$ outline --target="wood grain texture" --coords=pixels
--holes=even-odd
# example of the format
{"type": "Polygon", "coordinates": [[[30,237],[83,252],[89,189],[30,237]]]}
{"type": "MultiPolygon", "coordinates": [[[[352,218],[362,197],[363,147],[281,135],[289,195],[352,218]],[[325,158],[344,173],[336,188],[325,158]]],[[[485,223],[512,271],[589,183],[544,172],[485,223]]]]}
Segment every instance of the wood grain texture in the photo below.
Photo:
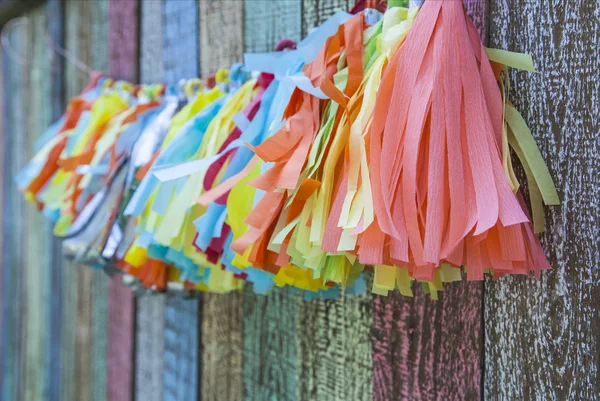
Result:
{"type": "Polygon", "coordinates": [[[24,395],[25,361],[25,316],[23,291],[25,284],[24,266],[25,260],[25,226],[24,221],[25,205],[19,194],[15,189],[12,178],[25,163],[26,131],[27,122],[24,107],[27,96],[27,60],[20,60],[27,55],[27,20],[23,23],[15,24],[7,33],[7,39],[13,49],[18,49],[20,57],[3,50],[3,58],[5,94],[10,101],[5,102],[5,132],[10,135],[3,135],[3,148],[7,155],[4,161],[3,216],[2,222],[4,241],[4,252],[2,256],[3,287],[2,292],[2,360],[2,392],[0,397],[4,400],[22,400],[24,395]]]}
{"type": "Polygon", "coordinates": [[[199,18],[198,22],[200,31],[199,41],[200,49],[200,72],[203,77],[215,72],[220,68],[229,68],[232,63],[243,61],[244,42],[243,38],[244,10],[242,2],[233,0],[225,0],[219,1],[208,0],[199,2],[199,18]]]}
{"type": "MultiPolygon", "coordinates": [[[[244,390],[243,399],[249,401],[272,400],[295,400],[296,391],[296,295],[288,289],[276,289],[268,296],[254,294],[251,287],[247,285],[244,292],[243,318],[244,334],[243,376],[244,390]]],[[[247,52],[274,51],[279,40],[283,38],[299,41],[301,32],[301,0],[290,1],[245,1],[244,6],[244,25],[245,29],[244,40],[247,52]]]]}
{"type": "MultiPolygon", "coordinates": [[[[239,292],[221,295],[205,293],[201,297],[201,380],[200,389],[202,401],[217,401],[223,399],[238,401],[242,399],[242,296],[239,292]]],[[[242,61],[243,43],[243,3],[236,1],[211,1],[199,1],[199,15],[200,73],[205,77],[219,68],[229,68],[233,63],[242,61]]]]}
{"type": "Polygon", "coordinates": [[[109,280],[108,289],[109,294],[107,311],[108,315],[107,354],[107,401],[124,401],[133,399],[134,373],[133,367],[134,355],[135,311],[134,306],[134,297],[131,289],[123,284],[121,275],[115,275],[109,280]]]}
{"type": "Polygon", "coordinates": [[[302,0],[253,0],[244,2],[244,52],[267,52],[274,51],[277,44],[281,39],[289,39],[297,42],[301,40],[302,0]]]}
{"type": "Polygon", "coordinates": [[[164,343],[164,333],[165,327],[164,316],[166,296],[162,294],[153,294],[148,296],[138,297],[136,313],[136,339],[135,374],[135,399],[139,401],[161,401],[163,397],[164,343]]]}
{"type": "MultiPolygon", "coordinates": [[[[8,328],[7,323],[7,309],[6,307],[8,300],[5,294],[8,288],[7,284],[9,279],[5,263],[7,259],[5,252],[7,237],[4,232],[7,226],[4,218],[9,200],[9,188],[10,178],[7,174],[9,160],[7,152],[0,152],[0,215],[2,218],[0,221],[0,261],[2,268],[0,272],[0,394],[3,394],[6,381],[4,374],[4,370],[6,366],[4,362],[6,353],[5,340],[8,328]]],[[[8,107],[6,99],[9,93],[5,73],[6,69],[5,65],[7,57],[3,49],[0,53],[0,92],[0,128],[3,134],[8,127],[8,107]]],[[[7,150],[8,139],[8,135],[2,135],[0,138],[0,143],[3,148],[7,150]]]]}
{"type": "MultiPolygon", "coordinates": [[[[185,299],[178,296],[169,296],[166,301],[165,311],[164,342],[163,400],[168,401],[188,400],[193,401],[198,400],[199,386],[198,378],[199,374],[199,302],[197,298],[185,299]]],[[[164,0],[163,5],[163,44],[162,55],[164,76],[162,81],[168,84],[176,84],[182,79],[197,77],[199,64],[198,55],[198,3],[193,0],[164,0]]]]}
{"type": "MultiPolygon", "coordinates": [[[[48,331],[46,336],[47,358],[45,362],[47,390],[47,401],[61,401],[60,391],[61,342],[62,288],[62,272],[63,266],[62,243],[53,237],[51,226],[45,234],[51,239],[51,266],[49,274],[50,278],[48,287],[50,295],[49,306],[49,312],[45,318],[47,322],[48,331]]],[[[52,120],[58,119],[62,114],[66,104],[64,82],[65,63],[62,58],[52,52],[44,51],[49,65],[50,75],[50,111],[52,120]]],[[[59,0],[49,0],[46,6],[48,25],[48,37],[55,43],[64,47],[65,43],[64,35],[65,11],[64,3],[59,0]]]]}
{"type": "Polygon", "coordinates": [[[79,280],[76,282],[78,295],[75,347],[75,365],[74,369],[76,373],[75,380],[75,394],[76,400],[89,399],[91,394],[91,390],[92,342],[92,286],[94,275],[90,267],[82,265],[76,265],[75,268],[80,270],[79,280]]]}
{"type": "MultiPolygon", "coordinates": [[[[296,392],[298,400],[369,400],[373,399],[372,384],[372,359],[371,344],[372,302],[370,294],[361,296],[345,296],[336,300],[327,300],[299,301],[296,310],[296,319],[297,377],[296,392]]],[[[306,36],[312,29],[320,24],[338,10],[347,11],[354,5],[354,1],[338,0],[334,1],[312,0],[302,0],[302,37],[306,36]]]]}
{"type": "MultiPolygon", "coordinates": [[[[99,270],[94,270],[92,275],[91,292],[91,366],[90,399],[93,401],[105,401],[107,398],[107,349],[108,325],[108,285],[109,279],[103,271],[99,270]]],[[[83,270],[91,267],[83,266],[83,270]]]]}
{"type": "MultiPolygon", "coordinates": [[[[62,300],[61,343],[61,400],[71,400],[90,399],[102,401],[106,399],[106,310],[107,294],[106,279],[102,273],[87,266],[76,265],[71,262],[64,262],[63,267],[61,289],[62,300]]],[[[106,71],[108,60],[108,0],[84,2],[70,0],[64,3],[65,23],[64,39],[66,49],[74,56],[95,70],[106,71]]],[[[68,60],[65,64],[65,93],[67,100],[77,95],[88,83],[88,76],[68,60]]]]}
{"type": "Polygon", "coordinates": [[[216,401],[224,399],[234,401],[242,400],[242,296],[240,292],[225,294],[202,294],[201,347],[201,381],[200,385],[201,397],[202,401],[216,401]]]}
{"type": "MultiPolygon", "coordinates": [[[[163,397],[164,333],[164,314],[166,299],[165,294],[154,294],[137,298],[136,319],[135,383],[135,389],[134,398],[139,401],[161,401],[163,397]]],[[[158,83],[163,81],[163,61],[162,57],[163,37],[163,5],[161,1],[146,1],[140,3],[141,10],[140,57],[140,82],[145,83],[158,83]]]]}
{"type": "MultiPolygon", "coordinates": [[[[8,161],[8,154],[5,152],[0,152],[0,215],[2,218],[0,222],[0,261],[2,268],[0,272],[0,394],[4,393],[3,392],[5,380],[4,373],[5,364],[3,363],[5,354],[5,344],[4,342],[6,325],[5,306],[7,301],[5,298],[5,284],[7,281],[5,263],[6,258],[4,253],[6,240],[4,219],[5,207],[8,203],[8,183],[10,180],[6,173],[8,161]]],[[[5,81],[5,53],[3,49],[0,53],[0,130],[4,133],[7,128],[6,98],[8,97],[8,90],[5,81]]],[[[5,150],[8,140],[8,135],[2,135],[0,138],[0,144],[5,150]]]]}
{"type": "Polygon", "coordinates": [[[138,40],[139,26],[139,0],[110,0],[109,5],[109,23],[110,43],[109,47],[110,73],[113,78],[126,80],[133,83],[137,83],[138,78],[139,46],[138,40]]]}
{"type": "MultiPolygon", "coordinates": [[[[374,296],[373,357],[373,391],[375,401],[410,400],[475,400],[481,398],[483,346],[482,321],[483,283],[461,282],[446,285],[439,301],[433,301],[417,287],[414,298],[404,297],[395,292],[388,297],[374,296]]],[[[487,1],[465,1],[469,13],[485,40],[487,13],[487,1]]]]}
{"type": "Polygon", "coordinates": [[[506,277],[496,282],[486,282],[485,317],[486,359],[485,398],[491,400],[598,400],[600,396],[600,321],[598,317],[600,294],[598,262],[600,253],[599,233],[600,187],[600,122],[597,117],[600,106],[600,88],[596,73],[600,67],[600,55],[597,44],[600,38],[600,3],[592,1],[491,1],[490,46],[532,54],[539,74],[511,71],[512,87],[510,97],[529,125],[554,179],[563,205],[546,208],[546,232],[542,237],[542,243],[553,270],[542,274],[541,280],[519,277],[506,277]]]}
{"type": "Polygon", "coordinates": [[[323,23],[328,18],[336,12],[340,10],[344,11],[348,11],[353,7],[356,2],[355,0],[302,0],[302,38],[306,37],[313,28],[323,23]]]}
{"type": "Polygon", "coordinates": [[[188,400],[193,401],[199,399],[198,394],[199,389],[198,374],[199,353],[198,348],[198,299],[186,299],[179,296],[172,296],[168,298],[165,310],[164,343],[163,401],[171,401],[188,400]]]}
{"type": "MultiPolygon", "coordinates": [[[[373,400],[372,376],[373,362],[371,348],[371,329],[373,322],[373,307],[371,294],[361,295],[342,295],[339,299],[305,301],[299,298],[297,306],[296,328],[297,334],[297,401],[321,400],[325,401],[360,400],[373,400]]],[[[368,289],[371,285],[371,275],[367,275],[368,289]]]]}
{"type": "Polygon", "coordinates": [[[375,400],[475,400],[480,399],[481,366],[481,295],[465,298],[474,294],[469,282],[464,281],[447,285],[439,301],[434,301],[417,286],[413,289],[415,294],[414,298],[408,298],[395,293],[387,297],[374,296],[373,355],[373,391],[375,400]]]}
{"type": "Polygon", "coordinates": [[[281,401],[292,401],[296,399],[296,295],[288,288],[284,289],[276,288],[267,296],[254,294],[250,285],[245,288],[244,297],[244,361],[243,365],[244,379],[244,401],[276,400],[281,401]]]}
{"type": "MultiPolygon", "coordinates": [[[[109,278],[100,270],[93,270],[88,267],[84,266],[85,274],[91,274],[90,296],[91,300],[91,327],[90,332],[91,340],[89,398],[94,401],[105,401],[107,397],[107,348],[108,326],[108,284],[109,278]]],[[[86,44],[91,50],[86,61],[91,67],[98,71],[108,72],[109,56],[108,34],[109,28],[109,0],[88,2],[88,19],[90,23],[90,37],[86,44]]]]}
{"type": "Polygon", "coordinates": [[[163,68],[162,49],[163,45],[163,5],[161,1],[146,1],[140,3],[140,81],[143,83],[158,83],[163,82],[164,73],[163,68]]]}
{"type": "MultiPolygon", "coordinates": [[[[50,298],[50,287],[49,283],[52,259],[51,254],[52,247],[48,221],[39,213],[34,205],[26,204],[23,223],[27,234],[25,238],[25,263],[23,267],[25,276],[24,301],[26,343],[25,352],[24,400],[38,401],[44,399],[47,392],[45,365],[47,351],[46,338],[48,331],[46,316],[49,312],[50,298]]],[[[26,123],[25,147],[20,150],[28,161],[34,155],[35,149],[34,143],[51,122],[51,111],[46,105],[51,102],[50,69],[47,61],[46,44],[47,16],[45,4],[28,14],[26,23],[27,51],[25,55],[29,65],[26,95],[29,103],[30,116],[26,123]]]]}
{"type": "Polygon", "coordinates": [[[75,368],[76,351],[75,347],[78,327],[77,314],[77,293],[78,287],[76,279],[78,280],[80,268],[70,261],[63,262],[62,286],[63,302],[61,321],[61,363],[60,376],[61,380],[60,387],[60,400],[69,401],[76,401],[76,378],[78,374],[75,368]]]}
{"type": "Polygon", "coordinates": [[[163,59],[164,83],[169,84],[176,84],[182,79],[196,78],[199,72],[198,27],[198,5],[196,0],[163,0],[163,59]]]}
{"type": "MultiPolygon", "coordinates": [[[[107,401],[127,401],[133,399],[134,375],[135,299],[130,288],[124,285],[120,275],[114,275],[110,280],[108,286],[108,308],[107,369],[107,401]]],[[[137,0],[109,0],[109,72],[112,77],[119,79],[123,79],[136,83],[138,75],[138,33],[139,25],[137,0]]]]}

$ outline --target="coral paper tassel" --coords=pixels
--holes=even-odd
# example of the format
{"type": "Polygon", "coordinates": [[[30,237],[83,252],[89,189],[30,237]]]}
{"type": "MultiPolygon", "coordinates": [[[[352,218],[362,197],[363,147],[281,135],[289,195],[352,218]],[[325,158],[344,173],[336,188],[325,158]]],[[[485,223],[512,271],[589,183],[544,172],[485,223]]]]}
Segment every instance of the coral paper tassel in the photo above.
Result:
{"type": "MultiPolygon", "coordinates": [[[[529,220],[511,189],[503,171],[499,140],[501,136],[502,97],[489,62],[478,37],[472,34],[472,24],[463,10],[462,2],[452,0],[426,1],[405,41],[391,61],[383,79],[374,113],[370,141],[370,162],[376,224],[389,239],[382,244],[389,244],[390,257],[383,250],[377,253],[383,259],[375,262],[371,256],[360,262],[369,263],[408,265],[415,279],[432,280],[434,268],[439,268],[442,262],[468,266],[469,279],[482,279],[485,267],[514,273],[523,262],[528,271],[546,267],[546,263],[539,259],[539,242],[530,233],[529,220]],[[527,256],[524,260],[510,243],[516,239],[526,244],[527,256]],[[503,234],[509,228],[515,237],[508,239],[503,234]]],[[[358,241],[371,247],[368,241],[358,241]]]]}

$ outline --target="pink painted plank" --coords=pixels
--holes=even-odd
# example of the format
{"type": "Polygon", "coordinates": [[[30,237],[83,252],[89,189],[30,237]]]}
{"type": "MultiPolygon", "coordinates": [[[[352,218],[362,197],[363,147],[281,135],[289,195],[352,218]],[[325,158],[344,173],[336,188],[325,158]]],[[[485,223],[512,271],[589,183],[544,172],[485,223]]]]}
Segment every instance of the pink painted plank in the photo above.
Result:
{"type": "MultiPolygon", "coordinates": [[[[135,308],[135,299],[131,290],[122,283],[122,277],[118,275],[111,278],[109,283],[108,314],[107,377],[107,401],[129,401],[133,399],[134,356],[135,308]]],[[[110,0],[109,7],[109,73],[113,78],[125,79],[135,83],[138,76],[138,0],[110,0]]]]}
{"type": "MultiPolygon", "coordinates": [[[[374,319],[372,335],[373,347],[373,393],[375,401],[416,400],[441,400],[448,401],[477,400],[482,398],[483,325],[483,283],[463,281],[446,285],[439,301],[434,301],[418,287],[414,288],[415,298],[404,297],[396,293],[386,297],[374,296],[374,319]]],[[[465,0],[467,9],[485,40],[487,34],[488,0],[465,0]]]]}

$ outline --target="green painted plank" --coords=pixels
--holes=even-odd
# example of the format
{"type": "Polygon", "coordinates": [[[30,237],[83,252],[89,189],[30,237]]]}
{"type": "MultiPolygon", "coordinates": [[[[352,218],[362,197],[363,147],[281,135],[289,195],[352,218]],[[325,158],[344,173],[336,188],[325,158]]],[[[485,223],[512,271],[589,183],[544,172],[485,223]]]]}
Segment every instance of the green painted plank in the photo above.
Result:
{"type": "MultiPolygon", "coordinates": [[[[296,308],[297,340],[297,399],[306,401],[316,399],[325,401],[350,400],[372,400],[372,363],[371,340],[372,312],[372,294],[366,294],[361,296],[351,295],[332,300],[299,301],[296,308]]],[[[302,28],[304,36],[338,10],[348,11],[354,4],[354,0],[302,0],[302,28]]]]}
{"type": "Polygon", "coordinates": [[[277,44],[281,39],[288,39],[297,42],[301,39],[301,18],[302,0],[252,0],[244,2],[244,50],[247,52],[261,52],[274,51],[277,44]]]}
{"type": "MultiPolygon", "coordinates": [[[[294,400],[296,396],[296,295],[289,289],[276,289],[268,296],[254,294],[248,285],[244,293],[244,361],[243,365],[244,383],[244,400],[252,401],[269,400],[294,400]]],[[[244,33],[245,50],[253,52],[266,51],[274,51],[279,39],[299,40],[301,35],[301,0],[289,1],[246,1],[244,5],[244,33]]]]}

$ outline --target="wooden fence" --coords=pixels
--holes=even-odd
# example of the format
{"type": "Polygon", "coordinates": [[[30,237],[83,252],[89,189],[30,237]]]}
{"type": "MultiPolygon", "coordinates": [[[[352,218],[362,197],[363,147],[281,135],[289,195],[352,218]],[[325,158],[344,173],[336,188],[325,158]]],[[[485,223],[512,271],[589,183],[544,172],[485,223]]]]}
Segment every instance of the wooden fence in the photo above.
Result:
{"type": "Polygon", "coordinates": [[[467,7],[488,45],[532,54],[539,73],[512,72],[511,98],[529,124],[556,183],[563,205],[548,208],[542,243],[554,269],[539,280],[509,276],[495,282],[450,284],[436,302],[416,289],[415,297],[364,295],[331,300],[304,301],[288,290],[276,290],[266,298],[248,291],[227,295],[204,294],[197,300],[164,295],[135,297],[117,276],[109,280],[101,271],[64,261],[47,221],[16,192],[13,177],[33,154],[36,138],[61,113],[67,101],[88,83],[86,74],[48,48],[48,38],[94,69],[132,81],[174,83],[183,78],[206,75],[241,59],[244,51],[272,51],[281,37],[297,41],[338,9],[350,10],[354,0],[47,0],[3,31],[8,43],[0,60],[1,105],[0,200],[2,215],[0,294],[0,401],[157,400],[249,401],[462,400],[600,400],[600,117],[600,2],[585,0],[466,0],[467,7]]]}

